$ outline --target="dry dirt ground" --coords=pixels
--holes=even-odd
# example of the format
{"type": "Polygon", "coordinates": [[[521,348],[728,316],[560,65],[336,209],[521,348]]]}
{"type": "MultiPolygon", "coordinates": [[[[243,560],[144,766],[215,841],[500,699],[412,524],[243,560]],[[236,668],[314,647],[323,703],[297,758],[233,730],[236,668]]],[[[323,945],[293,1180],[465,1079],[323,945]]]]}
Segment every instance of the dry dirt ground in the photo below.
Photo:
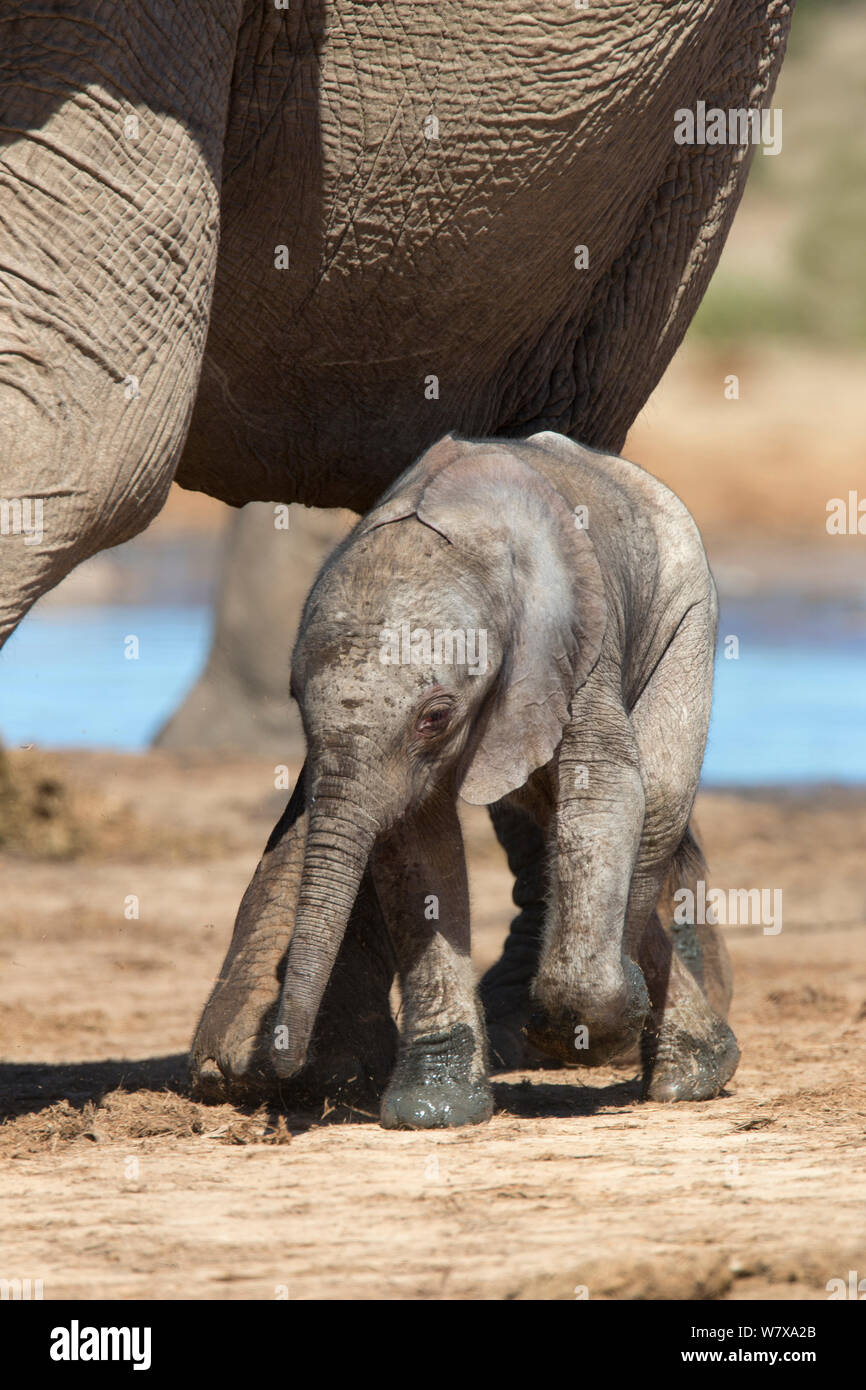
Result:
{"type": "MultiPolygon", "coordinates": [[[[476,1130],[437,1134],[384,1132],[371,1117],[343,1112],[292,1119],[194,1103],[185,1094],[184,1051],[226,945],[238,901],[282,801],[267,763],[85,753],[13,753],[16,773],[55,780],[54,811],[76,821],[68,858],[1,857],[2,1078],[0,1276],[43,1279],[45,1298],[573,1299],[582,1288],[593,1298],[825,1299],[828,1279],[866,1272],[866,1096],[862,1074],[866,1039],[866,792],[703,794],[698,817],[717,885],[782,887],[785,919],[779,935],[764,935],[760,926],[728,929],[737,978],[733,1020],[744,1053],[740,1069],[721,1099],[671,1107],[640,1103],[630,1072],[555,1071],[498,1078],[494,1119],[476,1130]],[[130,894],[139,898],[138,920],[123,916],[130,894]]],[[[493,959],[510,913],[508,874],[483,812],[467,813],[479,968],[493,959]]]]}

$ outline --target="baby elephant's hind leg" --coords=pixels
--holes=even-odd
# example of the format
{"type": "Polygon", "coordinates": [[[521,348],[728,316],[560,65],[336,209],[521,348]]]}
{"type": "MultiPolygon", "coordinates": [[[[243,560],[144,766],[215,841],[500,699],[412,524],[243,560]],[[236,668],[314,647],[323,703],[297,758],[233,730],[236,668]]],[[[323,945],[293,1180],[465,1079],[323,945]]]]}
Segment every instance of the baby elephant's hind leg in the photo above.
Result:
{"type": "Polygon", "coordinates": [[[631,714],[641,761],[646,801],[644,826],[629,897],[627,931],[629,953],[640,962],[652,1004],[641,1038],[644,1094],[651,1100],[664,1101],[707,1099],[719,1093],[736,1068],[740,1056],[735,1039],[725,1020],[716,1013],[660,924],[656,910],[665,881],[685,839],[699,777],[710,712],[715,615],[709,602],[690,609],[631,714]]]}
{"type": "Polygon", "coordinates": [[[652,1007],[641,1040],[641,1057],[646,1098],[658,1101],[700,1100],[715,1096],[737,1068],[739,1053],[735,1037],[725,1020],[715,1014],[693,975],[683,963],[655,913],[644,934],[638,958],[649,990],[652,1007]]]}
{"type": "Polygon", "coordinates": [[[544,832],[531,815],[520,807],[501,802],[490,806],[490,816],[498,840],[506,852],[509,866],[514,876],[513,901],[520,911],[513,920],[500,959],[488,969],[480,982],[480,995],[485,1014],[492,1069],[505,1071],[534,1067],[555,1067],[558,1063],[538,1052],[529,1044],[524,1032],[532,1009],[531,986],[537,970],[546,913],[545,884],[546,841],[544,832]]]}

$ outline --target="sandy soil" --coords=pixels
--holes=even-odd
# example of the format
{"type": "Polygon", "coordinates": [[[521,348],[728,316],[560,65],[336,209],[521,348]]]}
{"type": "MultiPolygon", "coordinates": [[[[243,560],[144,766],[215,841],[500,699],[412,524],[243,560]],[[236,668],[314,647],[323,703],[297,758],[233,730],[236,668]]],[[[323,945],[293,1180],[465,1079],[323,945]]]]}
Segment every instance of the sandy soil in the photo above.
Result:
{"type": "MultiPolygon", "coordinates": [[[[51,756],[53,773],[71,792],[70,812],[78,821],[73,858],[49,861],[5,855],[0,943],[3,1041],[1,1275],[43,1279],[46,1298],[574,1298],[581,1288],[594,1298],[825,1298],[827,1279],[866,1269],[866,1105],[862,1077],[866,1022],[866,889],[862,869],[866,792],[707,794],[700,799],[699,822],[718,885],[784,889],[784,930],[766,937],[759,926],[728,929],[737,978],[733,1017],[744,1059],[725,1095],[710,1103],[669,1107],[641,1103],[629,1072],[552,1071],[497,1079],[497,1112],[488,1126],[450,1134],[386,1134],[371,1117],[341,1111],[302,1119],[199,1105],[185,1096],[184,1050],[228,939],[235,908],[280,805],[267,763],[78,753],[51,756]],[[140,918],[127,921],[123,906],[131,893],[139,898],[140,918]]],[[[479,968],[493,959],[509,916],[509,876],[482,811],[467,813],[479,968]]],[[[17,751],[17,766],[47,755],[17,751]]]]}

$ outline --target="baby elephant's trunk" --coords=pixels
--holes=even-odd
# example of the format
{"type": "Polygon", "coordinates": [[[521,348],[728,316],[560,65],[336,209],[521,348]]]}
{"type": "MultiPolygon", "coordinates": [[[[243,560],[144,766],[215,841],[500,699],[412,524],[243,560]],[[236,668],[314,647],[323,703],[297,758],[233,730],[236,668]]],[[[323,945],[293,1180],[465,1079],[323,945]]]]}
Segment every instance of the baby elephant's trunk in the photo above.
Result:
{"type": "Polygon", "coordinates": [[[305,850],[304,865],[295,921],[275,1027],[273,1056],[275,1072],[284,1079],[296,1075],[304,1065],[317,1014],[337,956],[375,838],[375,830],[362,810],[346,801],[316,804],[311,815],[305,850]]]}

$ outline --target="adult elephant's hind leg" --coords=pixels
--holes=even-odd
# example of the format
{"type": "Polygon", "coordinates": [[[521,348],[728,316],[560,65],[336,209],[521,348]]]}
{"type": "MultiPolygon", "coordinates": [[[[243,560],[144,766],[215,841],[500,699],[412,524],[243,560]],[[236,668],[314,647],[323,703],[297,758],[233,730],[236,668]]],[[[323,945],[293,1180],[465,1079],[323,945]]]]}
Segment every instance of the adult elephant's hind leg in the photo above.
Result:
{"type": "MultiPolygon", "coordinates": [[[[685,848],[696,849],[688,824],[698,784],[710,712],[715,621],[709,602],[690,609],[631,714],[641,762],[646,801],[644,827],[630,891],[627,918],[627,947],[642,969],[650,997],[651,1008],[640,1040],[645,1097],[658,1101],[701,1100],[717,1095],[736,1068],[740,1055],[734,1035],[698,983],[703,975],[703,962],[695,958],[689,970],[662,927],[656,910],[668,875],[686,860],[685,848]]],[[[706,991],[720,1003],[720,990],[706,991]]],[[[698,947],[700,939],[694,931],[689,939],[698,947]]]]}
{"type": "Polygon", "coordinates": [[[315,1026],[307,1064],[297,1078],[285,1083],[276,1076],[272,1065],[275,1016],[302,871],[306,828],[303,771],[284,814],[278,823],[239,908],[231,945],[196,1032],[190,1058],[194,1090],[208,1099],[276,1099],[289,1106],[339,1100],[365,1108],[375,1104],[394,1066],[398,1036],[390,1011],[389,994],[394,972],[394,956],[370,876],[366,872],[315,1026]]]}

